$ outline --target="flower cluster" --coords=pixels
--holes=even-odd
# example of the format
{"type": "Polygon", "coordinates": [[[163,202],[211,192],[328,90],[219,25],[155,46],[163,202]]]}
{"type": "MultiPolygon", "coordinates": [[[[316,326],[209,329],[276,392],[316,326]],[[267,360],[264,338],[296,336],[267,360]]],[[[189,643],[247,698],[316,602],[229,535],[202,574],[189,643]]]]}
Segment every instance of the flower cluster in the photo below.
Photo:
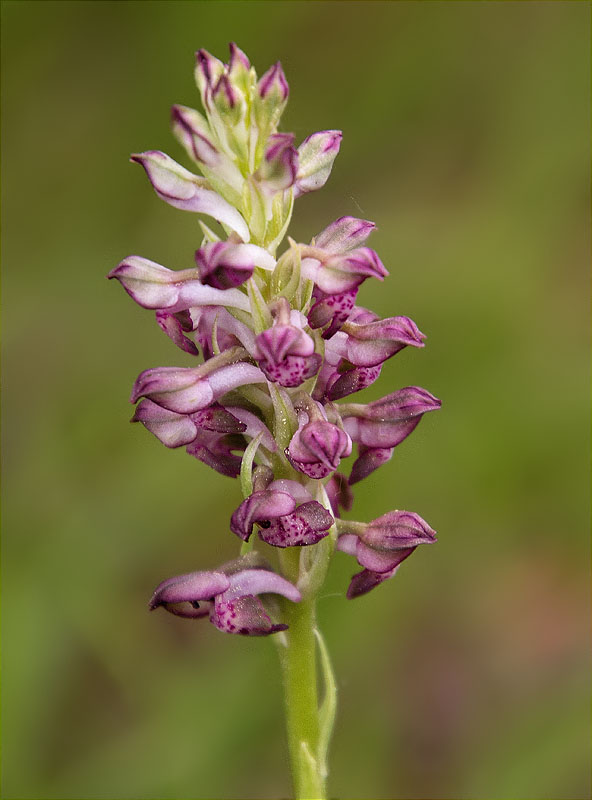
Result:
{"type": "Polygon", "coordinates": [[[202,50],[197,53],[195,75],[205,115],[179,104],[172,108],[172,131],[202,175],[194,174],[159,150],[135,154],[131,159],[143,167],[157,195],[175,208],[207,215],[219,223],[218,234],[200,222],[203,237],[192,268],[174,271],[138,255],[126,258],[110,273],[141,307],[155,311],[157,324],[180,349],[196,358],[196,367],[154,367],[138,375],[130,400],[137,405],[132,421],[140,422],[168,448],[185,447],[187,452],[223,475],[241,479],[244,499],[230,517],[230,530],[243,542],[241,558],[214,571],[193,573],[163,581],[149,604],[186,617],[207,616],[222,631],[255,635],[284,630],[275,594],[296,603],[316,590],[334,548],[352,555],[363,569],[351,581],[347,597],[359,596],[391,576],[418,545],[436,541],[433,529],[415,513],[394,510],[369,523],[341,520],[340,511],[352,507],[351,487],[390,459],[394,449],[413,431],[425,413],[440,408],[440,401],[424,389],[410,385],[372,403],[339,402],[376,381],[385,362],[406,347],[423,347],[424,335],[408,316],[382,318],[356,304],[359,288],[367,278],[383,280],[388,273],[376,252],[367,245],[374,223],[345,216],[328,225],[308,243],[290,242],[281,255],[276,252],[285,237],[296,197],[324,186],[341,145],[341,131],[314,132],[296,147],[294,135],[277,130],[290,91],[279,62],[258,79],[245,54],[232,43],[228,65],[202,50]],[[272,570],[253,547],[257,539],[274,548],[302,548],[299,571],[288,578],[272,570]],[[355,443],[358,452],[348,476],[338,471],[341,461],[351,455],[355,443]]]}

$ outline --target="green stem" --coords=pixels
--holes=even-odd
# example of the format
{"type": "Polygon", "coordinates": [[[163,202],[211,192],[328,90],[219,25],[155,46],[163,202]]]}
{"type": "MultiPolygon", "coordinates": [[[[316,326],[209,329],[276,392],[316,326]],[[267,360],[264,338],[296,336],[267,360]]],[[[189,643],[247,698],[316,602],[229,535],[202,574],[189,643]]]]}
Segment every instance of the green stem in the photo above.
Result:
{"type": "Polygon", "coordinates": [[[319,707],[317,694],[316,641],[315,633],[316,621],[316,597],[296,604],[286,603],[286,621],[290,628],[284,633],[286,645],[280,644],[280,656],[284,681],[288,743],[296,800],[321,800],[325,799],[325,765],[318,759],[319,733],[319,707]]]}

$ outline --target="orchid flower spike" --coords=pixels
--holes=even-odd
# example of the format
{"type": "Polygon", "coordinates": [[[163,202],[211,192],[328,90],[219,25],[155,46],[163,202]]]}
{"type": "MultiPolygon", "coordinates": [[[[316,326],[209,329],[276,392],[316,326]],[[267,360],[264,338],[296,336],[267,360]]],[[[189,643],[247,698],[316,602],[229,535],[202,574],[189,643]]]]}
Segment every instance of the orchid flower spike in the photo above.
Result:
{"type": "Polygon", "coordinates": [[[426,413],[440,408],[440,401],[426,390],[412,385],[369,403],[349,402],[350,396],[377,381],[386,363],[405,348],[423,349],[426,338],[412,319],[399,313],[384,319],[356,303],[366,279],[383,281],[389,274],[377,252],[366,244],[377,225],[351,216],[341,216],[303,244],[286,237],[296,200],[326,185],[343,141],[341,130],[313,131],[299,143],[293,133],[279,130],[290,88],[280,62],[258,75],[246,54],[232,42],[227,63],[202,49],[196,53],[195,76],[203,111],[175,103],[171,112],[172,131],[191,161],[189,169],[157,149],[135,154],[131,159],[143,168],[157,196],[174,208],[211,218],[218,224],[216,233],[201,220],[201,233],[182,269],[172,269],[139,255],[130,255],[109,273],[140,307],[153,311],[158,326],[193,363],[144,369],[134,383],[130,401],[136,405],[134,417],[168,449],[179,449],[221,474],[240,481],[243,498],[229,510],[228,526],[241,543],[244,559],[216,570],[194,572],[162,582],[151,599],[151,608],[162,606],[179,616],[208,617],[221,630],[255,635],[279,632],[286,626],[269,614],[267,596],[273,593],[297,605],[305,588],[307,597],[319,591],[335,548],[353,555],[365,571],[354,577],[347,596],[358,596],[394,574],[401,562],[420,544],[436,541],[432,530],[416,513],[392,511],[367,524],[341,520],[340,513],[353,507],[352,487],[390,459],[396,447],[409,436],[426,413]],[[300,549],[286,575],[276,574],[256,561],[256,548],[300,549]],[[355,443],[358,454],[351,468],[346,462],[355,443]]]}

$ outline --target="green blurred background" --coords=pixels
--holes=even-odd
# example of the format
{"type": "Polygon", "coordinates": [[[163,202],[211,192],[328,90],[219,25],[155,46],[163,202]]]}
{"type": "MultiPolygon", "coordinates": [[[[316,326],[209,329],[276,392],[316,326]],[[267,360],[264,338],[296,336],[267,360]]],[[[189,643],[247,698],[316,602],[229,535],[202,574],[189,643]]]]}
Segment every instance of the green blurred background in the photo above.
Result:
{"type": "Polygon", "coordinates": [[[188,267],[200,238],[195,217],[169,208],[155,197],[141,169],[127,162],[129,152],[158,148],[187,163],[168,129],[170,104],[197,105],[192,54],[201,46],[226,59],[228,40],[238,41],[260,73],[281,58],[292,90],[282,127],[301,139],[316,129],[340,128],[346,135],[328,187],[298,202],[291,235],[304,242],[338,216],[349,214],[375,220],[379,227],[371,242],[392,274],[385,284],[364,285],[359,300],[382,315],[409,314],[429,337],[425,351],[405,351],[386,365],[368,400],[410,383],[424,386],[443,399],[443,411],[428,416],[390,462],[356,490],[355,518],[370,519],[396,507],[419,511],[439,532],[439,545],[418,551],[394,580],[354,602],[342,595],[357,565],[338,554],[319,611],[339,679],[339,713],[332,751],[331,796],[342,798],[589,798],[588,650],[587,268],[589,253],[589,3],[575,2],[44,2],[2,3],[3,110],[4,438],[3,792],[6,798],[275,798],[289,795],[280,680],[272,641],[221,636],[212,626],[146,612],[148,594],[163,577],[218,564],[238,552],[227,518],[239,499],[239,486],[179,452],[168,451],[139,426],[129,426],[128,392],[138,372],[148,367],[189,361],[105,274],[128,254],[137,253],[174,268],[188,267]]]}

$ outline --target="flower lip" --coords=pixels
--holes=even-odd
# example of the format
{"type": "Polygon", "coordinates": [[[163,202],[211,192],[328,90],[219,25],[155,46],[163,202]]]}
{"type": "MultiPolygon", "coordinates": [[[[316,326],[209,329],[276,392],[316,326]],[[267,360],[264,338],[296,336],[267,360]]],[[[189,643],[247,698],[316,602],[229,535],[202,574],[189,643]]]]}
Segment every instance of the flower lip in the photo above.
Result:
{"type": "Polygon", "coordinates": [[[295,387],[301,385],[304,381],[317,373],[322,363],[322,357],[314,352],[314,341],[302,328],[290,323],[284,324],[276,320],[272,326],[257,336],[255,342],[255,356],[261,369],[265,374],[268,380],[276,382],[285,387],[295,387]]]}
{"type": "Polygon", "coordinates": [[[232,515],[230,525],[230,530],[246,542],[252,533],[254,523],[268,521],[272,519],[290,514],[296,508],[296,502],[292,496],[286,492],[267,490],[254,492],[242,502],[232,515]]]}
{"type": "Polygon", "coordinates": [[[272,520],[259,531],[259,536],[263,541],[272,546],[281,547],[305,546],[315,544],[327,535],[329,530],[334,523],[333,516],[319,502],[312,500],[300,504],[289,514],[272,520]]]}
{"type": "Polygon", "coordinates": [[[311,499],[310,493],[300,484],[294,481],[280,480],[270,484],[267,489],[254,492],[242,502],[232,515],[230,527],[232,532],[246,541],[250,538],[255,522],[260,526],[259,537],[266,543],[276,547],[304,546],[314,544],[326,536],[334,521],[332,515],[319,503],[311,499]]]}
{"type": "Polygon", "coordinates": [[[328,476],[337,469],[341,459],[351,454],[352,444],[350,436],[341,428],[325,419],[316,419],[302,424],[294,435],[286,451],[286,455],[294,468],[314,479],[321,479],[328,476]]]}

